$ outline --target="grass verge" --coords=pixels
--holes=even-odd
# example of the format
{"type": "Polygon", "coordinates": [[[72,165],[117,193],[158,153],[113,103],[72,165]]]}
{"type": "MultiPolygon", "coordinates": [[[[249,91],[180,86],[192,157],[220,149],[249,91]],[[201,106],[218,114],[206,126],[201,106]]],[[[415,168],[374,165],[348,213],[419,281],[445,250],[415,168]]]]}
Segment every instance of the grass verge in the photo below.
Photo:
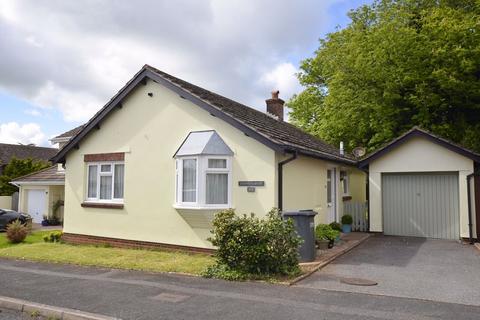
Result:
{"type": "Polygon", "coordinates": [[[200,254],[192,254],[176,251],[165,251],[111,248],[81,245],[73,245],[58,243],[47,243],[43,242],[42,236],[50,232],[38,231],[28,236],[25,242],[17,245],[8,243],[4,234],[0,234],[0,257],[30,260],[44,262],[74,264],[78,265],[89,266],[159,272],[173,272],[199,275],[210,265],[214,263],[214,258],[208,255],[200,254]]]}

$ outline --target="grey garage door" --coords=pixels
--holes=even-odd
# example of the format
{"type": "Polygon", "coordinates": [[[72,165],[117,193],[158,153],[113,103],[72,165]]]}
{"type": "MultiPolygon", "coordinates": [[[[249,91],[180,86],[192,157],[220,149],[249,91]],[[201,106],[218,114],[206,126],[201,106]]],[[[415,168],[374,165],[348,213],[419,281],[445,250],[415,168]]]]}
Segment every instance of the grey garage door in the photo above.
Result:
{"type": "Polygon", "coordinates": [[[382,174],[382,200],[384,233],[388,235],[410,236],[447,239],[459,239],[459,210],[458,173],[436,173],[428,174],[420,173],[418,174],[382,174]]]}

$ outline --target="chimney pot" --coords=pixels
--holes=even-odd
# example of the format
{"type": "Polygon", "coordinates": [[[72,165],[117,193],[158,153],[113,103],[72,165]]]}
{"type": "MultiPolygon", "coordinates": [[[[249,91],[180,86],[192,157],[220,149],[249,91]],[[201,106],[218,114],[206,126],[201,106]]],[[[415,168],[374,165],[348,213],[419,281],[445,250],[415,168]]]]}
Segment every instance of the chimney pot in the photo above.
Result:
{"type": "Polygon", "coordinates": [[[284,100],[280,99],[279,96],[279,90],[275,90],[271,92],[271,99],[267,99],[266,101],[267,109],[267,113],[269,113],[275,116],[281,121],[283,121],[284,117],[283,118],[284,110],[284,100]]]}

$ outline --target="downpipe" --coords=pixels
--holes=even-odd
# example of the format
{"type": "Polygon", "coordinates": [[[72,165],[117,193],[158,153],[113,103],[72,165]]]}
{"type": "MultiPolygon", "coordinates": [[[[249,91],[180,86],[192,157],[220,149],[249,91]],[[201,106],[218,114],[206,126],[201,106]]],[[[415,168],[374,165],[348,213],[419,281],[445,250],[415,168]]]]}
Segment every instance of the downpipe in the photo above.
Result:
{"type": "Polygon", "coordinates": [[[283,166],[290,162],[298,158],[298,154],[295,150],[291,157],[279,162],[278,165],[278,209],[280,213],[283,211],[283,166]]]}

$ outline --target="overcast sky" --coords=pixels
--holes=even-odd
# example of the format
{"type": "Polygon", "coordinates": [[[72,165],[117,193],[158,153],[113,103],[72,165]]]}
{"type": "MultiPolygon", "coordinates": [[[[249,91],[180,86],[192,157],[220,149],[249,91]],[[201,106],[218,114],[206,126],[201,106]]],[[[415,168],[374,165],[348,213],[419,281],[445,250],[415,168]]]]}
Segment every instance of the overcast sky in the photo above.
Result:
{"type": "Polygon", "coordinates": [[[287,100],[301,89],[295,76],[300,60],[311,56],[318,45],[318,39],[339,26],[344,26],[349,22],[346,13],[369,0],[299,0],[295,1],[263,0],[213,0],[139,1],[55,0],[41,1],[1,0],[0,5],[0,143],[31,143],[48,146],[48,139],[85,122],[100,108],[146,63],[173,75],[205,88],[264,111],[265,100],[273,89],[279,89],[281,98],[287,100]]]}

